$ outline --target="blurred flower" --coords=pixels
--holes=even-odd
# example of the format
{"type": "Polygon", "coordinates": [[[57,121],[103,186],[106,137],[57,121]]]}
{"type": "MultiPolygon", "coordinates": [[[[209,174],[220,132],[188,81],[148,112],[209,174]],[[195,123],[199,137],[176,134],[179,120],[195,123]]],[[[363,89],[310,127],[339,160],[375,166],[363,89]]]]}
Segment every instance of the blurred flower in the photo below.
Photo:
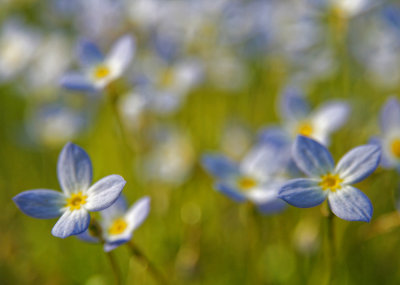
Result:
{"type": "Polygon", "coordinates": [[[395,168],[400,172],[400,103],[398,99],[394,97],[390,97],[386,102],[384,106],[382,107],[380,115],[380,122],[381,136],[372,138],[371,142],[376,144],[380,146],[382,150],[382,156],[381,163],[383,167],[388,168],[395,168]]]}
{"type": "Polygon", "coordinates": [[[333,159],[328,150],[321,144],[305,136],[298,136],[295,142],[293,150],[293,157],[298,167],[311,178],[290,179],[279,191],[279,197],[294,206],[302,208],[314,207],[320,204],[327,198],[330,208],[335,215],[342,219],[352,221],[364,221],[369,222],[371,218],[373,210],[372,204],[366,195],[356,188],[352,187],[351,184],[359,182],[363,180],[371,174],[378,166],[381,154],[379,147],[372,145],[359,146],[351,150],[346,154],[342,158],[335,167],[333,159]]]}
{"type": "Polygon", "coordinates": [[[92,178],[92,165],[89,157],[85,151],[78,146],[71,143],[67,143],[60,154],[57,167],[58,177],[63,193],[54,190],[40,189],[26,191],[19,194],[12,199],[20,210],[31,217],[43,219],[48,219],[61,216],[55,225],[52,230],[52,234],[57,237],[63,238],[82,233],[88,228],[90,220],[89,212],[103,210],[113,204],[119,196],[126,182],[120,175],[110,175],[100,180],[91,186],[92,178]]]}
{"type": "Polygon", "coordinates": [[[105,57],[94,43],[84,40],[79,45],[78,53],[82,67],[82,73],[66,73],[61,79],[61,85],[68,89],[84,91],[90,91],[101,90],[114,80],[120,77],[129,65],[135,52],[135,43],[134,38],[128,35],[125,35],[118,40],[113,46],[109,54],[105,57]]]}
{"type": "Polygon", "coordinates": [[[282,185],[284,180],[284,171],[287,160],[281,154],[285,155],[281,150],[280,145],[272,141],[268,144],[265,143],[257,146],[250,150],[239,164],[222,155],[214,154],[207,154],[203,156],[202,163],[204,168],[218,180],[215,186],[216,190],[224,194],[238,202],[251,201],[264,213],[270,213],[277,212],[283,209],[285,205],[281,200],[277,198],[278,191],[282,185]]]}
{"type": "MultiPolygon", "coordinates": [[[[140,199],[132,206],[128,210],[126,202],[122,195],[116,200],[116,202],[106,209],[100,212],[102,218],[100,222],[102,238],[104,241],[104,250],[108,252],[125,243],[131,240],[133,233],[144,221],[147,217],[150,209],[150,197],[144,197],[140,199]]],[[[88,230],[77,236],[79,238],[85,241],[92,242],[99,242],[99,239],[91,234],[90,230],[88,230]]]]}
{"type": "Polygon", "coordinates": [[[0,33],[0,81],[6,80],[10,80],[25,68],[33,58],[37,50],[40,39],[39,34],[15,19],[2,23],[2,27],[0,33]]]}

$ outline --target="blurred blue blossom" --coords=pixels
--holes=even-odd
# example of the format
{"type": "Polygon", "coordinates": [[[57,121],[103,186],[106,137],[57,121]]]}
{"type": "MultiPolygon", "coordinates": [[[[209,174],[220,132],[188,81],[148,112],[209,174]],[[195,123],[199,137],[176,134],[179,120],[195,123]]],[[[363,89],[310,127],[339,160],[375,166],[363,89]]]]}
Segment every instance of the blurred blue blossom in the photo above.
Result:
{"type": "Polygon", "coordinates": [[[90,216],[89,212],[103,210],[113,204],[119,196],[126,182],[120,175],[108,175],[91,186],[92,178],[92,165],[89,157],[85,151],[78,146],[71,143],[67,143],[60,154],[57,167],[58,177],[63,192],[45,189],[36,189],[23,192],[14,197],[13,200],[20,210],[31,217],[43,219],[55,218],[61,216],[55,225],[52,230],[52,234],[57,237],[63,238],[82,233],[88,228],[90,220],[90,216]]]}
{"type": "Polygon", "coordinates": [[[372,137],[371,142],[376,144],[380,146],[382,150],[382,154],[381,165],[386,168],[395,168],[400,172],[400,103],[398,99],[394,97],[390,97],[386,102],[384,106],[382,107],[380,115],[380,123],[381,135],[378,137],[372,137]]]}
{"type": "Polygon", "coordinates": [[[320,204],[327,198],[330,208],[334,214],[342,219],[352,221],[364,221],[369,222],[372,216],[373,208],[371,203],[367,196],[359,190],[351,185],[363,180],[371,174],[378,166],[381,154],[380,148],[374,145],[366,145],[357,147],[351,150],[340,159],[335,168],[333,159],[328,150],[321,144],[316,141],[304,136],[299,135],[296,140],[293,149],[293,156],[297,166],[311,178],[300,178],[291,180],[284,184],[279,191],[279,197],[294,206],[302,208],[314,207],[320,204]]]}
{"type": "MultiPolygon", "coordinates": [[[[146,196],[140,199],[128,209],[126,201],[122,195],[121,195],[114,204],[108,208],[100,212],[101,216],[100,224],[101,228],[102,238],[104,241],[104,251],[111,251],[122,244],[131,240],[133,233],[144,221],[147,217],[150,210],[150,198],[146,196]]],[[[99,242],[99,239],[91,235],[90,230],[88,230],[77,236],[79,238],[85,241],[92,242],[99,242]]]]}
{"type": "Polygon", "coordinates": [[[102,90],[110,83],[122,75],[129,65],[134,55],[135,49],[135,39],[127,34],[118,40],[113,46],[108,54],[105,58],[95,43],[85,40],[81,41],[78,50],[79,59],[82,66],[82,71],[79,73],[67,73],[61,78],[60,83],[62,86],[68,89],[82,91],[91,91],[102,90]]]}

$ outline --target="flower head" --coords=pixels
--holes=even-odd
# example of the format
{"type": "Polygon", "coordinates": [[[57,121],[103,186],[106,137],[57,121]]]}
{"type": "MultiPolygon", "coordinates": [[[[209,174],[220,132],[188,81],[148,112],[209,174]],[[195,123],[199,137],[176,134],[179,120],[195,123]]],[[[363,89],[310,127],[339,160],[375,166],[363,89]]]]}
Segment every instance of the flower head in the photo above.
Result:
{"type": "MultiPolygon", "coordinates": [[[[109,251],[114,249],[120,245],[129,241],[132,237],[133,233],[144,221],[147,217],[150,209],[150,198],[146,196],[140,199],[128,209],[126,202],[122,194],[113,205],[101,212],[101,216],[102,218],[100,222],[102,239],[104,240],[104,250],[109,251]]],[[[98,238],[92,236],[88,230],[78,236],[80,239],[91,242],[99,242],[98,238]]]]}
{"type": "Polygon", "coordinates": [[[90,159],[86,152],[78,146],[71,143],[67,143],[61,152],[59,157],[57,170],[59,183],[63,192],[44,189],[36,189],[23,192],[14,197],[13,200],[20,210],[31,217],[45,219],[55,218],[61,216],[53,228],[52,233],[54,236],[63,238],[82,233],[88,228],[90,220],[89,212],[104,210],[113,204],[119,196],[126,182],[120,175],[113,175],[107,176],[92,185],[92,167],[90,159]]]}
{"type": "Polygon", "coordinates": [[[386,103],[383,107],[381,111],[380,117],[380,121],[381,137],[374,137],[371,141],[376,144],[380,146],[382,150],[382,158],[381,163],[383,167],[388,168],[397,168],[400,172],[400,104],[399,100],[394,97],[388,99],[386,103]]]}
{"type": "Polygon", "coordinates": [[[80,60],[83,69],[81,73],[66,73],[61,79],[61,85],[68,89],[83,91],[89,91],[100,90],[106,87],[110,83],[121,76],[128,66],[134,54],[135,48],[135,41],[131,36],[127,35],[121,38],[116,42],[107,56],[104,56],[95,44],[86,40],[82,41],[79,46],[78,53],[80,60]]]}
{"type": "Polygon", "coordinates": [[[324,146],[314,140],[304,136],[298,136],[293,147],[293,156],[297,166],[310,178],[301,178],[288,181],[279,191],[279,197],[294,206],[302,208],[314,207],[320,204],[327,198],[330,208],[335,215],[343,219],[351,221],[370,221],[373,210],[372,205],[368,197],[359,190],[351,185],[363,180],[371,174],[378,166],[381,154],[379,147],[372,145],[367,145],[356,147],[343,156],[336,166],[330,153],[324,146]]]}

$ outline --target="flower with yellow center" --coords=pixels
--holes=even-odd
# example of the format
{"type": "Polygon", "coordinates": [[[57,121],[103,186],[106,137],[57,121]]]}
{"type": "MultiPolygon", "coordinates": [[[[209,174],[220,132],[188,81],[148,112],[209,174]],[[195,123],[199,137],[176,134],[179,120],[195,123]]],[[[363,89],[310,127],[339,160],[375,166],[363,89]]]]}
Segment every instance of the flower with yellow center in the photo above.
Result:
{"type": "Polygon", "coordinates": [[[108,229],[108,234],[111,235],[118,235],[124,232],[128,225],[128,223],[121,217],[114,220],[111,225],[108,229]]]}
{"type": "Polygon", "coordinates": [[[279,197],[288,203],[296,207],[305,208],[317,206],[327,199],[329,203],[330,208],[335,215],[343,219],[351,221],[370,221],[373,209],[370,201],[367,196],[350,184],[361,182],[375,170],[379,163],[381,152],[380,147],[373,145],[366,145],[357,147],[345,154],[335,166],[333,159],[329,151],[321,144],[316,141],[305,136],[298,136],[293,147],[293,158],[298,168],[308,175],[310,178],[299,178],[288,181],[279,191],[279,197]]]}
{"type": "Polygon", "coordinates": [[[237,183],[240,189],[244,191],[245,191],[249,190],[253,188],[258,184],[256,180],[254,178],[246,176],[244,176],[239,178],[237,183]]]}
{"type": "Polygon", "coordinates": [[[101,65],[96,66],[93,71],[93,77],[98,80],[103,79],[110,75],[111,73],[111,71],[109,67],[103,64],[99,64],[101,65]]]}
{"type": "Polygon", "coordinates": [[[299,134],[305,136],[311,136],[313,133],[313,127],[311,123],[307,122],[300,122],[297,129],[297,134],[299,134]]]}
{"type": "Polygon", "coordinates": [[[390,147],[392,154],[398,159],[400,159],[400,140],[399,138],[395,138],[397,139],[392,140],[390,147]]]}
{"type": "Polygon", "coordinates": [[[66,207],[69,207],[70,211],[82,209],[80,207],[86,203],[87,195],[83,195],[82,192],[77,192],[79,193],[72,193],[70,197],[65,200],[67,200],[66,207]]]}

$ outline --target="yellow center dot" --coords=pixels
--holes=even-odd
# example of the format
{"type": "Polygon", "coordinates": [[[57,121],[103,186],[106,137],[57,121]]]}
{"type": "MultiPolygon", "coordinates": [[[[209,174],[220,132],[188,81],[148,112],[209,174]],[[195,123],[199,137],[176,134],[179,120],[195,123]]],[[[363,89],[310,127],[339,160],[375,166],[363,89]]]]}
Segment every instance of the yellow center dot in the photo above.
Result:
{"type": "Polygon", "coordinates": [[[87,195],[83,195],[82,192],[77,192],[79,193],[73,193],[68,199],[67,197],[67,202],[66,207],[69,207],[71,211],[75,210],[79,210],[83,204],[84,205],[86,203],[87,195]]]}
{"type": "Polygon", "coordinates": [[[110,74],[110,70],[107,66],[103,65],[98,65],[94,70],[93,74],[96,79],[102,79],[106,77],[110,74]]]}
{"type": "Polygon", "coordinates": [[[111,235],[117,235],[122,233],[123,232],[124,232],[128,225],[126,221],[122,218],[116,218],[111,225],[108,230],[108,233],[111,235]]]}
{"type": "Polygon", "coordinates": [[[396,158],[400,158],[400,139],[394,139],[391,144],[391,150],[394,155],[396,158]]]}
{"type": "Polygon", "coordinates": [[[257,184],[256,180],[252,179],[254,178],[246,177],[241,177],[238,181],[238,185],[241,190],[248,190],[256,186],[257,184]]]}
{"type": "Polygon", "coordinates": [[[167,87],[171,86],[174,81],[174,70],[171,68],[167,68],[161,75],[159,81],[159,85],[162,87],[167,87]]]}
{"type": "Polygon", "coordinates": [[[343,181],[344,180],[340,178],[338,174],[327,174],[321,177],[321,179],[322,179],[319,185],[320,185],[323,190],[330,190],[334,192],[337,190],[341,189],[341,184],[343,181]]]}
{"type": "Polygon", "coordinates": [[[304,136],[311,136],[313,132],[313,128],[311,124],[307,122],[302,122],[304,123],[300,123],[297,130],[297,133],[304,136]]]}

